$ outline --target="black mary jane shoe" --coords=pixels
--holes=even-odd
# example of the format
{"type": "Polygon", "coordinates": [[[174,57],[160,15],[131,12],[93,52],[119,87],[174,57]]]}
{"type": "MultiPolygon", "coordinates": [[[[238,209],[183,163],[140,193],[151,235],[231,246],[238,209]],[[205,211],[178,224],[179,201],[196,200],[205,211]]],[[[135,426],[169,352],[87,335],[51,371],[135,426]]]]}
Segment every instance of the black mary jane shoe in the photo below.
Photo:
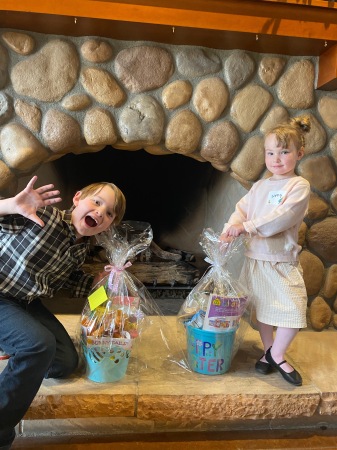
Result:
{"type": "Polygon", "coordinates": [[[267,362],[263,362],[262,363],[261,358],[266,355],[262,355],[262,357],[256,362],[255,366],[255,370],[261,374],[266,375],[272,372],[273,371],[273,367],[267,362]]]}
{"type": "Polygon", "coordinates": [[[280,366],[286,362],[285,360],[279,363],[275,362],[271,355],[271,348],[269,348],[266,353],[265,357],[269,364],[278,371],[287,382],[296,386],[301,386],[302,384],[302,378],[301,376],[295,369],[291,372],[285,372],[280,366]]]}

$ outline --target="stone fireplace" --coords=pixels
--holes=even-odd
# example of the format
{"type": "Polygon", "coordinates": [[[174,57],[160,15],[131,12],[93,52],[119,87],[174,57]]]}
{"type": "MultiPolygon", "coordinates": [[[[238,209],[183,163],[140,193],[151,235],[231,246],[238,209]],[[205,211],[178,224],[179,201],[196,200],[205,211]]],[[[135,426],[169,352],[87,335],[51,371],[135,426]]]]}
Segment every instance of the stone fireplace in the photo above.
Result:
{"type": "Polygon", "coordinates": [[[0,195],[11,195],[24,185],[33,173],[38,174],[40,183],[53,182],[62,192],[64,207],[68,206],[74,192],[86,184],[103,179],[114,182],[125,192],[127,199],[127,219],[149,221],[153,227],[155,241],[162,247],[174,247],[195,253],[202,258],[198,241],[202,228],[211,227],[219,232],[238,199],[259,179],[266,176],[263,159],[263,133],[274,124],[303,113],[310,114],[313,128],[307,138],[306,156],[298,165],[298,173],[309,180],[313,189],[308,215],[302,226],[300,240],[304,248],[301,257],[309,298],[308,315],[314,329],[321,330],[330,326],[337,327],[337,150],[336,92],[316,89],[319,72],[319,57],[310,55],[302,56],[268,52],[268,54],[239,49],[226,50],[202,46],[165,44],[152,41],[128,41],[93,35],[56,35],[13,28],[1,28],[0,36],[0,195]]]}

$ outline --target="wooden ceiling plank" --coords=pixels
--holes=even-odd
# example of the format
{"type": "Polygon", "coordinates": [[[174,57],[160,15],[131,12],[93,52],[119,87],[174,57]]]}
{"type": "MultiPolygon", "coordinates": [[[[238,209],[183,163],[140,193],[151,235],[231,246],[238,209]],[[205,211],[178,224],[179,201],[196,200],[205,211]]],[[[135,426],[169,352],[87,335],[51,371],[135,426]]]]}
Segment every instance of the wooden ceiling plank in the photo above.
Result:
{"type": "Polygon", "coordinates": [[[271,35],[331,40],[337,40],[337,9],[332,9],[312,7],[311,5],[286,4],[277,2],[253,1],[196,1],[192,2],[172,0],[167,7],[168,2],[129,2],[125,3],[105,0],[60,0],[56,2],[52,0],[29,0],[1,0],[0,9],[4,11],[15,11],[30,12],[102,19],[121,21],[216,30],[221,30],[271,35]]]}

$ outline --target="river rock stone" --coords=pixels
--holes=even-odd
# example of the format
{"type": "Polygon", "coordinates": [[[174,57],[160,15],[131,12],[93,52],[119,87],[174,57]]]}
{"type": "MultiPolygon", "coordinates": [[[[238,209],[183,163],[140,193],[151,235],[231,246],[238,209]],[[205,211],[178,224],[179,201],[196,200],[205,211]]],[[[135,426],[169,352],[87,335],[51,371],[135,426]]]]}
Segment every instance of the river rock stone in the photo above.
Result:
{"type": "Polygon", "coordinates": [[[332,312],[330,307],[325,301],[322,297],[318,296],[312,302],[309,309],[310,319],[311,325],[314,330],[320,331],[329,327],[330,322],[332,318],[332,312]]]}
{"type": "Polygon", "coordinates": [[[81,47],[81,53],[84,58],[88,61],[95,63],[102,63],[108,61],[112,58],[113,52],[111,45],[107,42],[99,39],[89,39],[83,43],[81,47]]]}
{"type": "Polygon", "coordinates": [[[12,98],[8,95],[2,92],[0,92],[0,125],[6,123],[11,118],[13,111],[13,105],[12,98]]]}
{"type": "Polygon", "coordinates": [[[74,46],[68,42],[60,40],[53,40],[49,42],[38,52],[21,61],[14,66],[11,73],[11,79],[14,89],[17,94],[30,97],[45,102],[57,102],[72,89],[77,80],[79,67],[79,60],[78,55],[74,46]]]}
{"type": "Polygon", "coordinates": [[[121,106],[126,101],[126,95],[113,76],[108,71],[98,68],[90,67],[82,70],[80,78],[84,89],[98,101],[104,105],[115,107],[121,106]]]}
{"type": "MultiPolygon", "coordinates": [[[[337,295],[337,264],[334,264],[328,268],[327,271],[323,288],[322,294],[327,298],[331,298],[337,295]]],[[[335,309],[336,304],[334,307],[334,310],[337,314],[337,309],[335,309]]]]}
{"type": "Polygon", "coordinates": [[[228,172],[230,168],[228,164],[218,164],[214,162],[211,162],[212,167],[213,167],[219,171],[224,172],[228,172]]]}
{"type": "Polygon", "coordinates": [[[196,160],[200,162],[206,162],[206,160],[201,156],[199,151],[198,150],[198,149],[193,152],[185,155],[187,156],[185,157],[188,157],[192,159],[196,160]]]}
{"type": "Polygon", "coordinates": [[[39,107],[34,103],[29,103],[24,101],[20,99],[17,99],[14,104],[14,108],[17,115],[18,115],[28,128],[35,132],[39,132],[41,127],[42,113],[39,107]]]}
{"type": "Polygon", "coordinates": [[[335,170],[328,156],[315,156],[317,157],[306,158],[301,161],[298,166],[298,173],[302,176],[307,179],[312,186],[318,190],[323,192],[331,190],[335,186],[337,178],[335,170]]]}
{"type": "Polygon", "coordinates": [[[231,170],[237,174],[242,178],[249,181],[256,181],[261,174],[265,166],[264,139],[260,136],[253,136],[246,142],[240,152],[231,163],[231,170]]]}
{"type": "Polygon", "coordinates": [[[302,222],[302,223],[299,229],[298,238],[298,244],[303,247],[305,243],[306,235],[308,227],[307,226],[305,222],[302,222]]]}
{"type": "Polygon", "coordinates": [[[42,129],[42,134],[45,141],[52,152],[57,153],[63,153],[71,151],[81,145],[81,128],[77,121],[69,115],[55,109],[49,109],[43,120],[42,129]]]}
{"type": "MultiPolygon", "coordinates": [[[[103,145],[86,145],[84,144],[79,147],[73,148],[71,152],[76,155],[82,154],[85,153],[96,153],[102,150],[107,146],[103,145]]],[[[62,157],[62,154],[59,155],[55,154],[53,154],[57,157],[62,157]]]]}
{"type": "Polygon", "coordinates": [[[305,155],[316,153],[323,149],[326,143],[327,138],[326,131],[313,114],[308,114],[309,120],[310,118],[311,128],[309,132],[305,134],[305,155]]]}
{"type": "Polygon", "coordinates": [[[221,62],[219,56],[210,50],[192,47],[188,47],[178,52],[176,56],[176,62],[178,71],[186,78],[192,78],[201,77],[216,73],[220,70],[221,66],[221,62]]]}
{"type": "Polygon", "coordinates": [[[31,132],[18,123],[11,123],[4,126],[0,134],[0,147],[4,162],[11,168],[16,170],[25,172],[31,170],[42,162],[48,158],[48,152],[35,137],[31,132]]]}
{"type": "Polygon", "coordinates": [[[333,158],[336,164],[337,164],[337,134],[335,134],[330,140],[330,145],[331,155],[333,158]]]}
{"type": "Polygon", "coordinates": [[[217,166],[228,167],[227,164],[231,161],[237,150],[240,143],[239,134],[235,126],[231,122],[223,121],[212,126],[212,127],[206,135],[204,141],[200,154],[208,161],[217,166]]]}
{"type": "Polygon", "coordinates": [[[326,217],[329,211],[329,204],[321,197],[318,194],[311,192],[310,197],[309,205],[308,209],[307,218],[312,220],[323,219],[326,217]]]}
{"type": "Polygon", "coordinates": [[[319,100],[318,105],[318,110],[323,120],[326,125],[333,129],[337,129],[337,116],[336,112],[337,108],[337,98],[330,97],[329,95],[325,96],[324,96],[319,100]]]}
{"type": "Polygon", "coordinates": [[[337,217],[328,217],[323,220],[319,222],[312,225],[309,230],[307,234],[307,240],[309,248],[311,249],[323,260],[330,263],[336,263],[337,259],[337,217]]]}
{"type": "Polygon", "coordinates": [[[282,123],[287,123],[289,119],[289,114],[287,110],[282,106],[274,106],[268,113],[266,117],[262,123],[260,127],[260,131],[264,134],[268,133],[270,130],[282,123]]]}
{"type": "Polygon", "coordinates": [[[188,81],[182,80],[178,80],[171,83],[163,89],[162,96],[162,101],[165,108],[170,109],[175,109],[187,103],[191,98],[193,90],[191,83],[188,81]]]}
{"type": "Polygon", "coordinates": [[[332,325],[336,330],[337,328],[337,314],[333,314],[332,321],[331,320],[332,325]]]}
{"type": "Polygon", "coordinates": [[[244,179],[234,172],[230,172],[230,176],[237,181],[248,191],[250,190],[254,183],[252,182],[250,182],[244,179]]]}
{"type": "Polygon", "coordinates": [[[130,92],[137,93],[144,92],[162,87],[170,78],[174,71],[173,59],[170,53],[166,50],[162,48],[143,45],[125,49],[118,53],[115,59],[115,69],[116,75],[123,84],[130,92]]]}
{"type": "Polygon", "coordinates": [[[286,62],[284,58],[271,56],[269,57],[265,56],[267,57],[263,57],[259,65],[258,73],[261,80],[262,81],[269,86],[272,86],[278,79],[284,67],[286,62]]]}
{"type": "Polygon", "coordinates": [[[4,190],[5,189],[16,179],[14,174],[4,162],[0,160],[0,190],[4,190]]]}
{"type": "Polygon", "coordinates": [[[33,37],[25,33],[22,33],[9,31],[3,33],[2,36],[3,39],[10,48],[17,53],[23,55],[28,55],[32,53],[34,49],[35,45],[35,41],[33,37]]]}
{"type": "Polygon", "coordinates": [[[335,188],[332,192],[330,198],[331,206],[335,209],[333,210],[337,211],[337,188],[335,188]]]}
{"type": "Polygon", "coordinates": [[[98,108],[93,108],[86,113],[84,120],[84,127],[83,127],[85,139],[88,145],[101,146],[109,145],[113,145],[117,140],[117,132],[114,119],[109,111],[96,107],[98,108]]]}
{"type": "Polygon", "coordinates": [[[299,256],[299,260],[301,265],[303,269],[303,276],[308,296],[317,295],[320,290],[324,276],[324,265],[322,261],[315,255],[309,251],[303,250],[299,256]]]}
{"type": "Polygon", "coordinates": [[[120,133],[124,142],[140,142],[146,145],[155,145],[160,143],[163,134],[164,126],[164,112],[160,104],[151,96],[143,94],[135,97],[121,112],[119,122],[120,133]]]}
{"type": "Polygon", "coordinates": [[[172,152],[184,154],[186,155],[194,152],[198,147],[202,133],[202,127],[200,122],[194,113],[189,110],[184,110],[175,114],[168,124],[166,131],[165,144],[166,148],[172,152]]]}
{"type": "Polygon", "coordinates": [[[307,109],[313,106],[314,102],[314,92],[315,70],[311,61],[307,60],[301,60],[294,63],[281,77],[278,83],[278,96],[285,106],[289,108],[307,109]]]}
{"type": "Polygon", "coordinates": [[[7,82],[8,78],[8,54],[6,49],[1,45],[0,46],[0,89],[4,88],[7,82]]]}
{"type": "Polygon", "coordinates": [[[90,106],[92,102],[90,98],[87,94],[74,94],[67,96],[62,102],[62,107],[70,111],[77,111],[85,109],[90,106]]]}
{"type": "Polygon", "coordinates": [[[166,149],[164,145],[155,145],[151,146],[145,146],[144,149],[147,153],[158,156],[170,155],[174,154],[172,152],[166,149]]]}
{"type": "Polygon", "coordinates": [[[249,85],[237,93],[233,100],[230,114],[233,119],[244,132],[251,132],[272,103],[273,99],[271,93],[260,86],[256,85],[249,85]]]}
{"type": "Polygon", "coordinates": [[[200,117],[206,122],[211,122],[217,120],[227,105],[229,93],[226,85],[220,78],[216,77],[212,78],[208,78],[203,80],[196,86],[193,98],[193,104],[200,117]]]}
{"type": "Polygon", "coordinates": [[[224,72],[225,78],[230,88],[237,89],[245,84],[252,76],[254,72],[255,67],[255,63],[253,59],[245,52],[240,50],[234,50],[229,56],[226,60],[224,66],[224,72]]]}

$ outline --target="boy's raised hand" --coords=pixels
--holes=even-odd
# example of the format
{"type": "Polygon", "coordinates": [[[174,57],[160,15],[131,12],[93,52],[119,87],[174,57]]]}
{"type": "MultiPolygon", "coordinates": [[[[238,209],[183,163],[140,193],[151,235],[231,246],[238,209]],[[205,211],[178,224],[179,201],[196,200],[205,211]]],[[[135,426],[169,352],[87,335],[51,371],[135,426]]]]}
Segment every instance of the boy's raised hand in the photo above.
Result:
{"type": "Polygon", "coordinates": [[[44,226],[44,222],[36,215],[36,210],[40,207],[42,207],[60,202],[62,197],[58,197],[60,191],[51,189],[55,188],[53,184],[45,185],[38,188],[34,190],[34,185],[37,180],[37,176],[33,176],[33,177],[28,183],[26,187],[13,198],[14,205],[15,209],[15,213],[19,214],[31,220],[36,223],[42,227],[44,226]]]}

